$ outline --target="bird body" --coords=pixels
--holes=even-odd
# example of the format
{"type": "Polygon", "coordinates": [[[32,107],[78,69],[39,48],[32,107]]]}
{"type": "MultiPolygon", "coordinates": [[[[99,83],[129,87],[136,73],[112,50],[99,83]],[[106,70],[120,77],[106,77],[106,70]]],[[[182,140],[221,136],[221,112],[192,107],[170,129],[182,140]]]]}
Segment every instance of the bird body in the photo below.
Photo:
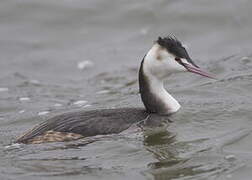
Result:
{"type": "Polygon", "coordinates": [[[54,135],[58,135],[54,132],[62,132],[62,138],[56,141],[66,141],[78,139],[84,137],[99,135],[103,135],[110,134],[119,133],[129,128],[132,124],[144,119],[149,115],[143,108],[119,108],[117,109],[101,109],[86,111],[80,111],[64,113],[53,117],[35,127],[17,139],[17,143],[41,143],[41,139],[45,142],[52,142],[56,139],[54,135]],[[48,131],[52,136],[48,138],[42,138],[44,136],[48,135],[48,131]],[[69,135],[68,133],[74,133],[70,135],[76,135],[68,138],[64,137],[69,135]],[[35,138],[39,136],[39,139],[35,138]]]}
{"type": "Polygon", "coordinates": [[[141,96],[145,109],[133,108],[109,109],[100,109],[89,111],[82,111],[66,113],[53,117],[35,127],[20,137],[15,141],[18,143],[28,143],[26,144],[61,141],[68,141],[90,136],[110,134],[119,133],[129,128],[132,124],[147,120],[149,124],[155,124],[159,125],[160,120],[157,116],[167,116],[178,111],[181,106],[174,97],[168,93],[164,87],[163,82],[164,78],[172,74],[182,72],[192,72],[207,77],[213,78],[213,76],[201,70],[190,58],[186,50],[176,38],[169,37],[163,38],[159,37],[158,39],[144,57],[139,68],[139,88],[141,96]],[[154,114],[153,118],[148,118],[153,114],[154,114]]]}

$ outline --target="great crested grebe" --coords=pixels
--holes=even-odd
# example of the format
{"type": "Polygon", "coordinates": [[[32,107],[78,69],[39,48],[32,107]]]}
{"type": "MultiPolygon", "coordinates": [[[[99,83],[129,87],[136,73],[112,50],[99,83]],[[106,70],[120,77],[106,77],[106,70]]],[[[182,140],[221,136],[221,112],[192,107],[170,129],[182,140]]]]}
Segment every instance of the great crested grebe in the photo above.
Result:
{"type": "Polygon", "coordinates": [[[181,72],[189,71],[206,77],[215,78],[208,73],[201,70],[192,60],[183,46],[180,41],[173,37],[168,36],[164,38],[159,37],[158,39],[144,57],[139,70],[139,85],[141,98],[146,109],[132,108],[108,109],[102,109],[87,111],[71,112],[56,116],[36,126],[16,140],[17,143],[24,143],[31,144],[48,142],[76,140],[84,137],[117,133],[119,133],[129,128],[133,124],[141,121],[147,118],[149,114],[155,114],[164,116],[169,115],[178,111],[180,107],[180,105],[165,89],[163,85],[163,79],[171,74],[181,72]]]}

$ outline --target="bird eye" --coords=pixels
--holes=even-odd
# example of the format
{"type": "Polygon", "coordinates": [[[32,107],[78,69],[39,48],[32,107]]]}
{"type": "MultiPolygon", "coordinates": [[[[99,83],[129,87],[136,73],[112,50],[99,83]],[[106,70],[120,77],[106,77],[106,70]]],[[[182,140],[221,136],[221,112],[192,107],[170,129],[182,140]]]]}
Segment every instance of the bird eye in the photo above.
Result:
{"type": "Polygon", "coordinates": [[[181,59],[177,57],[174,59],[179,62],[181,61],[181,59]]]}
{"type": "Polygon", "coordinates": [[[175,59],[179,64],[183,65],[184,64],[180,58],[176,57],[175,59]]]}

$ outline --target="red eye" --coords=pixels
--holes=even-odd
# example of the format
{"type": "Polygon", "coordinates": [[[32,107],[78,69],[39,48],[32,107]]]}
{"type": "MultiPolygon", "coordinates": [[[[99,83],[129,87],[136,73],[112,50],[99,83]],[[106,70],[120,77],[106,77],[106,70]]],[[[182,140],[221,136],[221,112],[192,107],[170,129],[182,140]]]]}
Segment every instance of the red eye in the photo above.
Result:
{"type": "Polygon", "coordinates": [[[181,61],[181,59],[177,57],[174,59],[179,62],[181,61]]]}

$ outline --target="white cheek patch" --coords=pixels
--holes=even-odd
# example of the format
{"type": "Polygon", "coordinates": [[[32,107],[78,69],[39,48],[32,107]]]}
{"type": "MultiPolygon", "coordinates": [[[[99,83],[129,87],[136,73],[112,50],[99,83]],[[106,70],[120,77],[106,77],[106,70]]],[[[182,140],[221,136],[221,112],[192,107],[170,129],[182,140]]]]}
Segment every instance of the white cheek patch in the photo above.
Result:
{"type": "MultiPolygon", "coordinates": [[[[175,60],[175,56],[167,51],[166,49],[157,44],[155,44],[150,50],[147,54],[145,58],[145,62],[144,69],[145,73],[150,73],[159,78],[162,78],[167,76],[173,73],[186,71],[186,69],[180,64],[175,60]]],[[[183,62],[188,63],[185,58],[184,60],[183,58],[183,62]]]]}
{"type": "Polygon", "coordinates": [[[157,53],[159,57],[161,57],[162,60],[168,58],[169,56],[169,55],[165,49],[159,49],[157,53]]]}
{"type": "Polygon", "coordinates": [[[186,64],[190,64],[188,62],[185,58],[181,58],[182,63],[186,64]]]}

